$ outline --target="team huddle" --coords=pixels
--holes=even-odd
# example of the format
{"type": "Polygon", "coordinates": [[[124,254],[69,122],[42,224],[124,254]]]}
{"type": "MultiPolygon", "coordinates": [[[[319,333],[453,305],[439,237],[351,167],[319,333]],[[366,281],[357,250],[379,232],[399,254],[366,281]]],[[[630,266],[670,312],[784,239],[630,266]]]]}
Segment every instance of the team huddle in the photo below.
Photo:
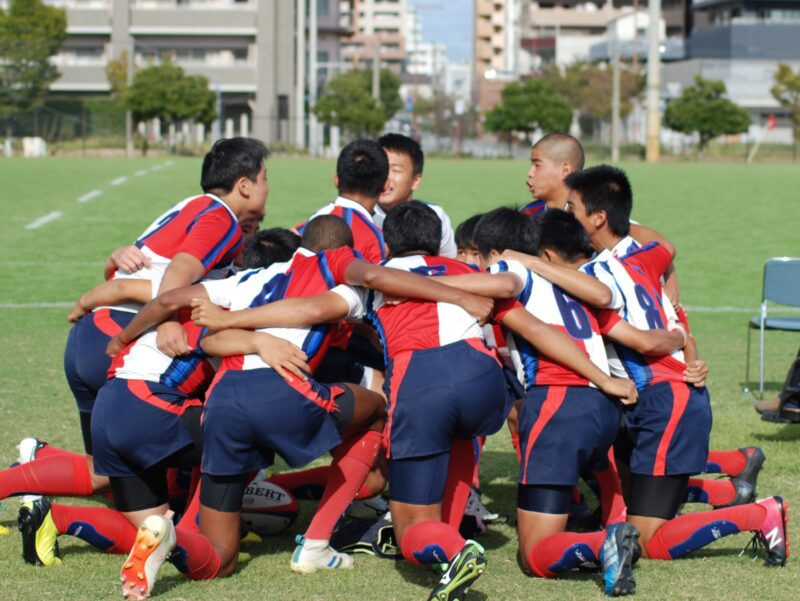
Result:
{"type": "Polygon", "coordinates": [[[19,515],[24,561],[52,567],[62,562],[58,536],[77,536],[102,552],[126,555],[120,575],[123,596],[141,600],[153,594],[159,570],[167,561],[193,581],[232,575],[249,534],[242,512],[249,485],[264,481],[294,497],[320,500],[292,556],[289,569],[304,574],[355,567],[351,550],[367,549],[435,571],[430,601],[461,601],[487,567],[487,552],[476,539],[497,518],[480,501],[480,470],[484,440],[507,426],[518,461],[516,518],[520,566],[525,573],[548,579],[575,569],[598,571],[604,592],[611,597],[635,593],[634,565],[641,559],[673,560],[735,533],[752,532],[752,545],[764,548],[765,566],[783,566],[789,554],[787,504],[778,495],[756,501],[757,478],[766,457],[758,447],[710,451],[711,409],[706,376],[680,295],[672,242],[631,218],[634,194],[624,172],[607,164],[585,169],[582,145],[568,134],[552,133],[533,145],[527,181],[533,201],[521,208],[499,207],[453,227],[442,207],[413,199],[422,181],[424,158],[418,142],[398,134],[354,141],[341,150],[334,181],[339,197],[293,228],[259,229],[268,195],[265,145],[247,137],[218,140],[203,159],[200,194],[179,202],[154,221],[132,245],[119,247],[108,259],[104,282],[84,294],[71,311],[64,370],[78,406],[84,453],[63,450],[33,437],[22,440],[17,464],[0,472],[0,498],[25,494],[19,515]],[[42,496],[83,497],[105,493],[115,509],[52,503],[42,496]],[[276,473],[267,470],[278,456],[293,469],[331,454],[329,465],[276,473]],[[598,498],[599,510],[591,515],[577,486],[582,479],[598,498]],[[709,505],[710,510],[677,514],[685,503],[709,505]],[[352,542],[352,522],[367,522],[352,542]]]}

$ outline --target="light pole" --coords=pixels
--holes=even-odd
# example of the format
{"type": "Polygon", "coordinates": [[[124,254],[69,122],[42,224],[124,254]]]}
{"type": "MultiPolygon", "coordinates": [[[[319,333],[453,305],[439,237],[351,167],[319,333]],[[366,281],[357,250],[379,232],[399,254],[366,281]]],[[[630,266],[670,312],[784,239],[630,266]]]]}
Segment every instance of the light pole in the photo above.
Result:
{"type": "Polygon", "coordinates": [[[647,76],[647,135],[646,158],[647,162],[658,162],[660,158],[660,115],[659,111],[660,73],[660,26],[661,0],[649,0],[649,38],[647,76]]]}

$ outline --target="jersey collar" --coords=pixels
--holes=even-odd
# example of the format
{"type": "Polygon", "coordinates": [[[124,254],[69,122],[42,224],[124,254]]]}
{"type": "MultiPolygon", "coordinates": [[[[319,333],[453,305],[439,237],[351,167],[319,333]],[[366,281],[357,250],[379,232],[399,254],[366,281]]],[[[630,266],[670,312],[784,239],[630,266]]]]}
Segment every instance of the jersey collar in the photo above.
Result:
{"type": "Polygon", "coordinates": [[[334,202],[334,205],[352,209],[358,211],[366,217],[373,221],[373,217],[371,213],[364,207],[360,204],[350,199],[340,196],[338,196],[334,202]]]}

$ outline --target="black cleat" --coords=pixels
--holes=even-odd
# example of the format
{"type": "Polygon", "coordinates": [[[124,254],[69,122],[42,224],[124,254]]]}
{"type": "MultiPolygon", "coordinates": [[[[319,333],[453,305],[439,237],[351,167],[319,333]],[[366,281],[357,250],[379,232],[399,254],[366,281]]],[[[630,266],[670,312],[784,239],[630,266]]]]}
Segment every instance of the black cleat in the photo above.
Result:
{"type": "Polygon", "coordinates": [[[634,594],[636,585],[632,572],[634,557],[637,553],[641,554],[641,549],[638,544],[639,532],[633,525],[624,522],[611,525],[607,528],[605,541],[600,552],[600,557],[602,564],[605,595],[613,597],[634,594]]]}
{"type": "Polygon", "coordinates": [[[468,540],[463,548],[451,561],[448,568],[432,591],[427,601],[463,601],[471,586],[484,572],[487,563],[484,548],[476,542],[468,540]]]}
{"type": "Polygon", "coordinates": [[[732,479],[746,482],[751,486],[752,490],[753,498],[755,498],[757,489],[757,480],[766,458],[765,454],[760,447],[746,447],[737,449],[746,456],[746,464],[743,470],[732,479]]]}
{"type": "Polygon", "coordinates": [[[23,503],[18,513],[18,527],[22,535],[23,549],[23,558],[27,563],[37,566],[53,566],[61,563],[57,538],[58,532],[51,515],[51,503],[45,499],[39,498],[33,501],[23,503]]]}

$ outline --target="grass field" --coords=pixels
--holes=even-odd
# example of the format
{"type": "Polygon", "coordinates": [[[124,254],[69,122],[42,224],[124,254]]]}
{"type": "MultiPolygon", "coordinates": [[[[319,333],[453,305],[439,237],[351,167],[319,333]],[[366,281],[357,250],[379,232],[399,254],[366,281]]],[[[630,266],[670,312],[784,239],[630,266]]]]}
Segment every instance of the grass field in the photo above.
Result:
{"type": "MultiPolygon", "coordinates": [[[[59,446],[80,450],[80,435],[73,401],[63,376],[61,358],[68,327],[65,319],[68,303],[101,279],[104,259],[113,248],[131,242],[153,218],[174,202],[198,191],[200,160],[0,160],[0,210],[0,361],[4,371],[0,391],[0,465],[16,458],[15,443],[32,434],[59,446]],[[27,229],[43,216],[52,219],[39,227],[27,229]]],[[[702,353],[712,367],[709,380],[715,419],[711,446],[722,449],[759,444],[769,457],[758,483],[761,497],[780,493],[792,503],[800,500],[800,428],[761,423],[742,393],[747,321],[760,301],[762,262],[772,255],[800,255],[800,236],[797,223],[800,170],[791,166],[740,166],[684,163],[656,166],[637,163],[627,166],[635,190],[635,218],[669,236],[679,247],[677,265],[682,291],[702,353]]],[[[255,557],[230,579],[203,583],[188,582],[167,565],[155,590],[158,599],[277,599],[282,601],[328,599],[425,599],[434,581],[433,575],[403,564],[358,557],[355,571],[302,577],[288,570],[294,532],[305,528],[311,508],[307,505],[293,531],[247,550],[255,557]]],[[[688,560],[642,563],[636,572],[640,599],[797,599],[800,575],[796,558],[783,570],[767,570],[737,553],[749,538],[744,534],[724,539],[688,560]]],[[[12,529],[11,535],[0,539],[0,599],[116,599],[121,557],[102,555],[76,539],[62,536],[63,566],[38,570],[22,563],[20,539],[14,528],[18,501],[9,498],[0,511],[0,523],[12,529]]],[[[502,204],[525,202],[525,163],[506,161],[429,161],[420,197],[444,205],[455,224],[474,213],[502,204]]],[[[576,574],[555,582],[525,578],[517,569],[514,529],[499,525],[482,538],[489,552],[489,569],[469,596],[472,600],[601,599],[597,577],[576,574]]],[[[268,168],[271,189],[265,226],[293,225],[334,196],[331,162],[271,158],[268,168]]],[[[515,502],[515,459],[506,433],[489,440],[482,469],[483,491],[492,508],[512,515],[515,502]]],[[[799,342],[797,337],[777,332],[768,336],[767,375],[771,391],[778,389],[799,342]]],[[[793,521],[791,535],[799,534],[793,521]]]]}

